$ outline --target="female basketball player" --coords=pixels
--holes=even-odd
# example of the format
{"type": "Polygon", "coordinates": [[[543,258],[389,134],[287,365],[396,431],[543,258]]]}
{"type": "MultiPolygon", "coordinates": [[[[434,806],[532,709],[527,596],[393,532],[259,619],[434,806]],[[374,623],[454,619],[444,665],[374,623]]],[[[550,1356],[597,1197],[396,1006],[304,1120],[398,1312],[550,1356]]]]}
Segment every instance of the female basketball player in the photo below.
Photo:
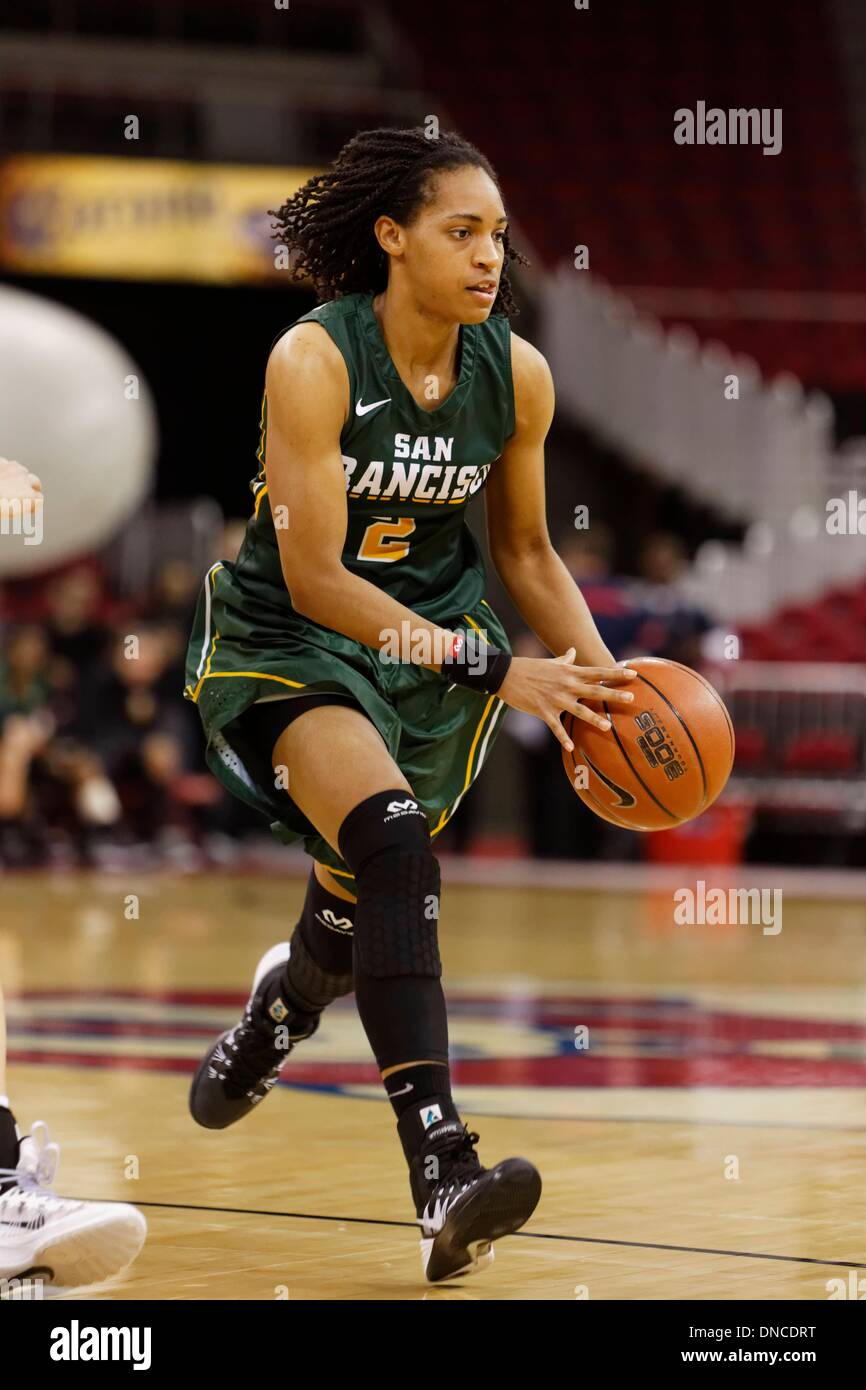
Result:
{"type": "MultiPolygon", "coordinates": [[[[253,513],[236,563],[216,565],[207,573],[189,646],[186,695],[197,703],[208,738],[208,762],[225,786],[268,814],[285,841],[302,839],[314,862],[303,911],[290,942],[271,949],[255,971],[253,991],[242,1022],[222,1036],[200,1065],[189,1106],[200,1125],[222,1129],[247,1113],[272,1087],[288,1051],[317,1029],[322,1009],[354,988],[360,1017],[396,1115],[422,1238],[422,1258],[431,1281],[476,1268],[492,1260],[491,1241],[523,1225],[539,1200],[540,1176],[530,1163],[513,1157],[485,1171],[450,1094],[446,1009],[437,941],[440,871],[434,842],[475,778],[498,731],[505,705],[542,718],[565,747],[571,746],[559,716],[564,709],[605,729],[610,724],[582,702],[600,700],[599,681],[618,684],[633,676],[616,666],[563,562],[553,552],[545,523],[543,445],[552,418],[553,391],[547,363],[530,344],[510,333],[508,315],[514,310],[506,263],[513,258],[498,180],[484,155],[454,133],[428,139],[420,128],[360,132],[341,151],[331,172],[311,178],[277,213],[277,235],[312,281],[321,304],[284,332],[270,351],[253,513]],[[484,561],[463,516],[469,497],[484,485],[493,562],[523,618],[556,659],[512,658],[504,627],[484,599],[484,561]]],[[[603,690],[611,704],[633,698],[627,691],[603,690]]]]}
{"type": "MultiPolygon", "coordinates": [[[[59,1197],[50,1189],[59,1156],[59,1145],[49,1142],[46,1124],[37,1120],[30,1134],[22,1139],[6,1093],[6,1040],[4,999],[0,981],[0,1298],[7,1297],[8,1281],[29,1275],[51,1279],[63,1286],[92,1283],[120,1271],[138,1255],[146,1235],[146,1221],[132,1205],[75,1200],[59,1197]]],[[[0,815],[9,819],[22,815],[26,794],[30,749],[25,746],[27,731],[20,728],[14,740],[0,737],[0,815]]],[[[26,506],[41,505],[41,483],[18,462],[0,458],[0,500],[26,506]]]]}

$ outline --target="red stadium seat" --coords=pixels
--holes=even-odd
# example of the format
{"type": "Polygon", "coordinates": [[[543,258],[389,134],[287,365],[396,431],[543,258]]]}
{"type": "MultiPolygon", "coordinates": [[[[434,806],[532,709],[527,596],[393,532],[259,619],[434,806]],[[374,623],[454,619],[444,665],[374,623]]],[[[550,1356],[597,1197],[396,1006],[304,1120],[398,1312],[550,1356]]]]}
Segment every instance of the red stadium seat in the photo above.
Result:
{"type": "Polygon", "coordinates": [[[858,744],[855,736],[841,732],[816,731],[798,736],[790,742],[783,754],[782,765],[786,771],[836,773],[852,772],[858,763],[858,744]]]}

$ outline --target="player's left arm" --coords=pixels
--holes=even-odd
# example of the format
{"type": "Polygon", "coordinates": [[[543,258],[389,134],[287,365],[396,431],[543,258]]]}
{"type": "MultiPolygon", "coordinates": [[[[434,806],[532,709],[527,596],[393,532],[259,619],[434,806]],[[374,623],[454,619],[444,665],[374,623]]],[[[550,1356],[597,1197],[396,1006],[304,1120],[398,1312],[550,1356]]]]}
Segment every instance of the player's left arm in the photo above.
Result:
{"type": "Polygon", "coordinates": [[[516,429],[490,470],[484,492],[490,554],[499,577],[525,622],[552,654],[576,648],[575,664],[609,668],[617,664],[602,640],[579,588],[551,544],[546,521],[544,469],[544,444],[554,413],[554,386],[545,357],[527,341],[511,333],[516,429]]]}

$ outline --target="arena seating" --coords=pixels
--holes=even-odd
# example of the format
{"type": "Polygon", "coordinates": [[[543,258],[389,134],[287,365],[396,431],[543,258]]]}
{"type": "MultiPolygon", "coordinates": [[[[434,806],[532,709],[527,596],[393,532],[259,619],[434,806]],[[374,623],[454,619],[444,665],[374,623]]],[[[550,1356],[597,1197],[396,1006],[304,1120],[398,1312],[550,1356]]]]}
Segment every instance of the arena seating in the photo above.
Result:
{"type": "MultiPolygon", "coordinates": [[[[853,294],[866,292],[866,264],[862,212],[829,3],[795,6],[784,0],[765,0],[760,6],[737,0],[716,9],[676,0],[661,6],[630,0],[578,11],[568,5],[545,7],[543,22],[529,28],[506,5],[495,17],[452,0],[441,0],[433,33],[426,10],[391,4],[393,18],[411,38],[421,58],[423,80],[443,99],[454,122],[488,154],[500,171],[509,208],[549,267],[569,258],[575,243],[589,246],[591,270],[617,287],[711,287],[717,292],[744,291],[853,294]],[[782,109],[783,153],[765,156],[759,148],[675,144],[674,112],[700,100],[709,106],[782,109]],[[502,91],[498,64],[484,64],[483,54],[492,45],[527,76],[522,91],[502,91]],[[444,62],[436,35],[443,27],[461,35],[444,62]]],[[[804,306],[802,319],[774,320],[767,312],[661,316],[664,322],[691,322],[702,340],[716,339],[757,359],[765,375],[788,369],[809,384],[844,390],[866,385],[866,333],[840,302],[838,321],[816,322],[804,306]]]]}

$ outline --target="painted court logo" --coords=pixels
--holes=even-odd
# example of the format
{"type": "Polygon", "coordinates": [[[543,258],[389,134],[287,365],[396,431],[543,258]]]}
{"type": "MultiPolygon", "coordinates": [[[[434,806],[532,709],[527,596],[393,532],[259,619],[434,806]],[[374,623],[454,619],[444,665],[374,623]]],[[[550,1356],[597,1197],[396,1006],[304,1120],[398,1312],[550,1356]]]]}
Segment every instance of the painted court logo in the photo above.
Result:
{"type": "MultiPolygon", "coordinates": [[[[704,1074],[711,1085],[777,1087],[790,1086],[793,1066],[800,1085],[866,1088],[866,1021],[854,1002],[849,1016],[831,1020],[796,1000],[767,1013],[743,1000],[711,1002],[665,991],[635,999],[612,992],[601,997],[564,988],[523,995],[518,1017],[509,991],[459,992],[449,998],[449,1049],[460,1083],[495,1101],[496,1114],[577,1115],[587,1084],[617,1089],[634,1085],[692,1088],[704,1074]],[[576,1048],[576,1024],[585,1030],[580,1050],[576,1048]]],[[[200,1063],[202,1048],[229,1025],[248,997],[188,988],[169,998],[162,990],[26,990],[9,1004],[9,1060],[35,1066],[128,1069],[168,1076],[192,1075],[200,1063]]],[[[296,1054],[285,1083],[385,1102],[378,1071],[350,1000],[338,999],[330,1006],[327,1044],[296,1054]]],[[[659,921],[665,931],[727,931],[725,921],[768,918],[773,909],[772,893],[762,903],[753,889],[752,907],[706,886],[684,905],[692,926],[673,922],[671,894],[658,897],[659,921]]],[[[768,936],[783,925],[779,910],[768,936]]],[[[220,1071],[226,1057],[214,1055],[220,1071]]],[[[418,1101],[419,1118],[429,1108],[418,1101]]]]}

